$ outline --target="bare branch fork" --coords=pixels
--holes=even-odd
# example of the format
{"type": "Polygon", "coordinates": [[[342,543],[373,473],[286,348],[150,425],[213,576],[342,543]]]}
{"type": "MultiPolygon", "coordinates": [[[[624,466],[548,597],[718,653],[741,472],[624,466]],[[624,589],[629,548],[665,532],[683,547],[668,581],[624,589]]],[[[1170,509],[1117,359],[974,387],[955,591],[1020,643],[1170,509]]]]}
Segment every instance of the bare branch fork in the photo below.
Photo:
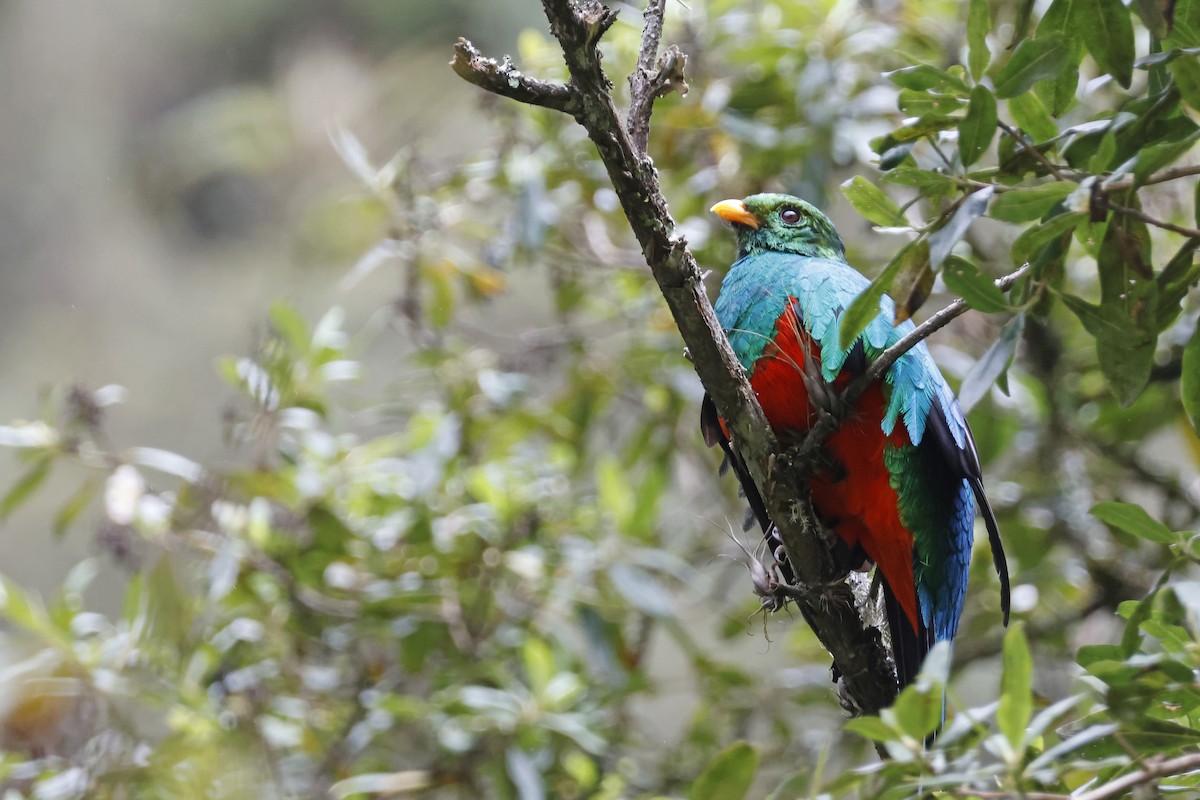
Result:
{"type": "MultiPolygon", "coordinates": [[[[822,418],[798,450],[785,451],[771,430],[709,302],[698,265],[676,229],[652,163],[646,154],[653,100],[673,90],[686,91],[683,72],[686,57],[674,46],[659,56],[666,0],[648,0],[637,66],[630,78],[631,100],[624,125],[611,95],[612,85],[602,70],[597,44],[617,15],[598,0],[541,0],[553,36],[560,42],[570,77],[564,85],[526,76],[509,63],[486,58],[468,40],[459,39],[451,64],[457,75],[492,93],[570,114],[583,126],[596,147],[647,262],[680,331],[702,383],[712,397],[765,500],[800,584],[797,601],[843,678],[845,696],[861,711],[874,714],[891,703],[897,693],[894,674],[878,630],[862,621],[845,578],[847,569],[835,558],[808,501],[805,481],[818,467],[821,443],[837,427],[837,419],[822,418]]],[[[961,302],[941,312],[884,354],[871,370],[848,387],[845,399],[853,400],[905,351],[966,309],[961,302]]]]}

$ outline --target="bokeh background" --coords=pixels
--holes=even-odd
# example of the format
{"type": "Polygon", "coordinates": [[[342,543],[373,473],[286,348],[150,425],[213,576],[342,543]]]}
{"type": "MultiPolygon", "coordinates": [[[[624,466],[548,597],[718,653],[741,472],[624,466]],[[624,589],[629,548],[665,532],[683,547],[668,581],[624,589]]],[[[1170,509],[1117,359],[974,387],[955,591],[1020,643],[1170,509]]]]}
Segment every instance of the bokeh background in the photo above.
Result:
{"type": "MultiPolygon", "coordinates": [[[[144,463],[139,511],[114,527],[116,501],[101,491],[65,535],[53,535],[54,519],[80,482],[111,472],[57,458],[49,482],[0,524],[0,572],[38,596],[52,597],[76,563],[90,556],[101,572],[85,594],[59,594],[43,641],[2,654],[4,664],[54,654],[47,671],[103,710],[72,741],[26,747],[36,771],[80,769],[119,798],[128,766],[149,746],[157,761],[138,776],[155,793],[184,769],[221,776],[228,762],[265,796],[304,796],[360,774],[408,775],[438,797],[627,797],[680,793],[735,739],[751,740],[763,755],[760,795],[794,770],[816,776],[874,757],[867,742],[843,730],[825,654],[797,617],[761,621],[737,544],[743,507],[696,430],[701,390],[590,145],[571,121],[483,95],[447,67],[458,35],[543,77],[562,77],[561,57],[533,0],[214,0],[208,2],[0,0],[0,420],[61,419],[71,387],[124,386],[124,398],[83,434],[103,452],[145,445],[187,455],[227,481],[225,494],[144,463]],[[261,400],[247,371],[255,358],[297,412],[286,426],[261,400]],[[79,753],[97,728],[119,738],[109,763],[79,753]],[[133,663],[113,656],[130,628],[145,633],[152,622],[133,663]],[[281,591],[280,571],[319,599],[314,606],[281,591]],[[177,502],[171,520],[137,514],[177,502]],[[160,694],[142,698],[140,681],[159,681],[160,694]],[[103,626],[85,608],[112,615],[103,626]]],[[[669,2],[668,38],[688,52],[692,93],[659,101],[650,146],[675,217],[715,286],[733,254],[731,237],[705,211],[714,201],[766,189],[797,193],[828,211],[846,240],[850,261],[874,275],[907,238],[874,229],[837,190],[853,174],[880,180],[870,143],[911,116],[959,99],[900,91],[883,73],[919,61],[947,66],[964,59],[964,4],[956,1],[669,2]]],[[[1200,444],[1178,405],[1179,355],[1197,319],[1194,298],[1160,339],[1154,381],[1129,409],[1114,403],[1096,360],[1095,342],[1061,306],[1027,322],[1007,394],[987,390],[970,416],[1014,571],[1014,617],[1029,625],[1039,697],[1057,701],[1077,686],[1076,649],[1119,636],[1119,604],[1144,595],[1170,560],[1163,547],[1108,528],[1088,512],[1098,500],[1136,500],[1173,530],[1195,528],[1200,444]]],[[[976,554],[950,696],[955,709],[996,697],[1002,634],[991,560],[976,554]]],[[[969,313],[937,335],[930,348],[955,387],[999,335],[1010,315],[969,313]]],[[[960,246],[989,276],[1007,273],[1018,227],[980,218],[960,246]]],[[[1064,126],[1102,115],[1129,99],[1088,62],[1064,126]]],[[[640,9],[618,3],[622,17],[604,45],[619,100],[635,56],[640,9]]],[[[1007,3],[991,3],[990,55],[999,63],[1025,17],[1007,3]]],[[[1076,246],[1062,268],[1069,291],[1096,295],[1096,258],[1076,246]]],[[[1188,218],[1192,185],[1157,186],[1145,207],[1168,219],[1188,218]]],[[[28,463],[0,455],[0,486],[11,486],[28,463]]],[[[1180,245],[1155,230],[1156,265],[1180,245]]],[[[933,220],[942,195],[912,211],[933,220]]],[[[931,172],[932,153],[916,148],[913,162],[931,172]]],[[[949,299],[939,281],[927,309],[949,299]]],[[[0,702],[25,691],[11,679],[0,702]]]]}
{"type": "MultiPolygon", "coordinates": [[[[380,236],[379,220],[356,203],[357,181],[330,144],[338,126],[354,132],[380,164],[402,149],[413,149],[430,175],[450,168],[493,138],[478,93],[449,71],[450,44],[465,31],[494,53],[514,51],[520,30],[542,24],[538,4],[511,0],[490,2],[226,0],[200,4],[127,1],[93,4],[15,0],[0,8],[0,262],[0,419],[35,417],[40,393],[74,383],[93,388],[115,383],[127,389],[129,402],[109,416],[115,442],[159,446],[205,459],[231,455],[219,410],[230,391],[214,366],[221,355],[249,353],[262,332],[270,300],[286,299],[314,316],[340,304],[358,320],[385,306],[398,285],[392,272],[346,290],[338,285],[380,236]]],[[[0,528],[0,552],[5,572],[45,592],[57,587],[72,563],[97,551],[88,533],[60,538],[48,536],[52,499],[26,507],[0,528]]],[[[409,339],[399,331],[378,341],[376,378],[399,367],[409,339]]],[[[20,471],[17,461],[2,459],[0,481],[8,485],[20,471]]],[[[96,589],[111,605],[121,590],[96,589]]]]}

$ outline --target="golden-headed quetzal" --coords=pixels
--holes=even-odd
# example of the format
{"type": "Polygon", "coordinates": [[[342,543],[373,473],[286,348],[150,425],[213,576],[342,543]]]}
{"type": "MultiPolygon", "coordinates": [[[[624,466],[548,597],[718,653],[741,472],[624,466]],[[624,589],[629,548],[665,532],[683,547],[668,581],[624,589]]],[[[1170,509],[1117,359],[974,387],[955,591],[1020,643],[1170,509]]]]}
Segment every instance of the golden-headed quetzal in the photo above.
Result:
{"type": "MultiPolygon", "coordinates": [[[[973,436],[953,394],[922,341],[905,353],[842,415],[842,422],[824,444],[835,465],[809,480],[813,507],[825,526],[835,531],[852,551],[865,554],[880,570],[899,688],[912,682],[934,642],[954,639],[963,607],[978,502],[1001,581],[1001,606],[1007,624],[1010,582],[996,521],[986,497],[973,436]]],[[[910,320],[894,326],[894,301],[882,296],[877,315],[848,349],[839,345],[839,319],[855,298],[869,286],[869,281],[847,263],[841,238],[826,215],[800,199],[782,194],[760,194],[716,204],[711,211],[733,224],[737,237],[738,255],[723,283],[714,309],[776,435],[792,439],[810,429],[819,408],[864,370],[872,360],[914,328],[910,320]]],[[[709,446],[719,443],[730,459],[756,516],[768,536],[772,530],[761,496],[731,444],[710,397],[702,406],[702,429],[709,446]]]]}

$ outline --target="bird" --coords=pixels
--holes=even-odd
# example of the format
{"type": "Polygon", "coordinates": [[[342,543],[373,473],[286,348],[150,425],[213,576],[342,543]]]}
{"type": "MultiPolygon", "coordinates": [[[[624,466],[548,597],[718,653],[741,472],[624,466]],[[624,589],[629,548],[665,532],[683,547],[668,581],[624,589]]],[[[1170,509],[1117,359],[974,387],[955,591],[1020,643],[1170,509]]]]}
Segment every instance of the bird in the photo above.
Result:
{"type": "MultiPolygon", "coordinates": [[[[909,319],[896,325],[894,300],[883,294],[875,317],[848,347],[839,343],[841,317],[871,282],[846,261],[844,243],[829,218],[812,204],[786,194],[767,193],[716,203],[711,211],[734,227],[738,255],[722,282],[714,309],[770,426],[782,441],[795,441],[809,430],[823,411],[836,412],[841,422],[824,442],[828,463],[807,481],[813,508],[824,527],[833,530],[861,565],[873,561],[880,579],[899,691],[914,681],[926,656],[937,641],[954,641],[965,601],[977,508],[986,528],[1001,591],[1001,609],[1007,626],[1010,610],[1009,576],[997,521],[984,490],[981,467],[973,436],[957,401],[922,340],[901,356],[846,409],[837,409],[837,395],[887,349],[915,327],[909,319]]],[[[774,529],[761,496],[709,394],[705,394],[701,409],[701,430],[708,445],[720,444],[765,535],[774,529]]],[[[790,583],[795,579],[780,550],[780,571],[790,583]]]]}

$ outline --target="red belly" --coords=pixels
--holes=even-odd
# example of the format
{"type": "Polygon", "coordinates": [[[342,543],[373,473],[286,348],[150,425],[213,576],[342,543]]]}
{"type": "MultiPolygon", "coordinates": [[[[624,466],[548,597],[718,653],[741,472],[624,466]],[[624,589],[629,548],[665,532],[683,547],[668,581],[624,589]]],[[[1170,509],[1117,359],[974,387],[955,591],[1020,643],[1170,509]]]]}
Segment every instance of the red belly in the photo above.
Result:
{"type": "MultiPolygon", "coordinates": [[[[826,441],[826,449],[840,462],[845,472],[813,478],[810,483],[814,508],[849,546],[861,545],[869,557],[878,565],[913,626],[918,631],[916,594],[913,577],[913,535],[900,521],[898,500],[883,459],[885,442],[898,447],[910,443],[904,425],[897,425],[889,437],[880,430],[885,408],[882,386],[874,383],[858,399],[854,411],[826,441]]],[[[775,338],[755,364],[750,381],[765,415],[778,436],[785,438],[806,432],[815,418],[801,374],[807,357],[820,361],[820,349],[801,329],[789,305],[789,310],[777,321],[775,338]]],[[[841,391],[852,377],[844,373],[832,385],[841,391]]]]}

